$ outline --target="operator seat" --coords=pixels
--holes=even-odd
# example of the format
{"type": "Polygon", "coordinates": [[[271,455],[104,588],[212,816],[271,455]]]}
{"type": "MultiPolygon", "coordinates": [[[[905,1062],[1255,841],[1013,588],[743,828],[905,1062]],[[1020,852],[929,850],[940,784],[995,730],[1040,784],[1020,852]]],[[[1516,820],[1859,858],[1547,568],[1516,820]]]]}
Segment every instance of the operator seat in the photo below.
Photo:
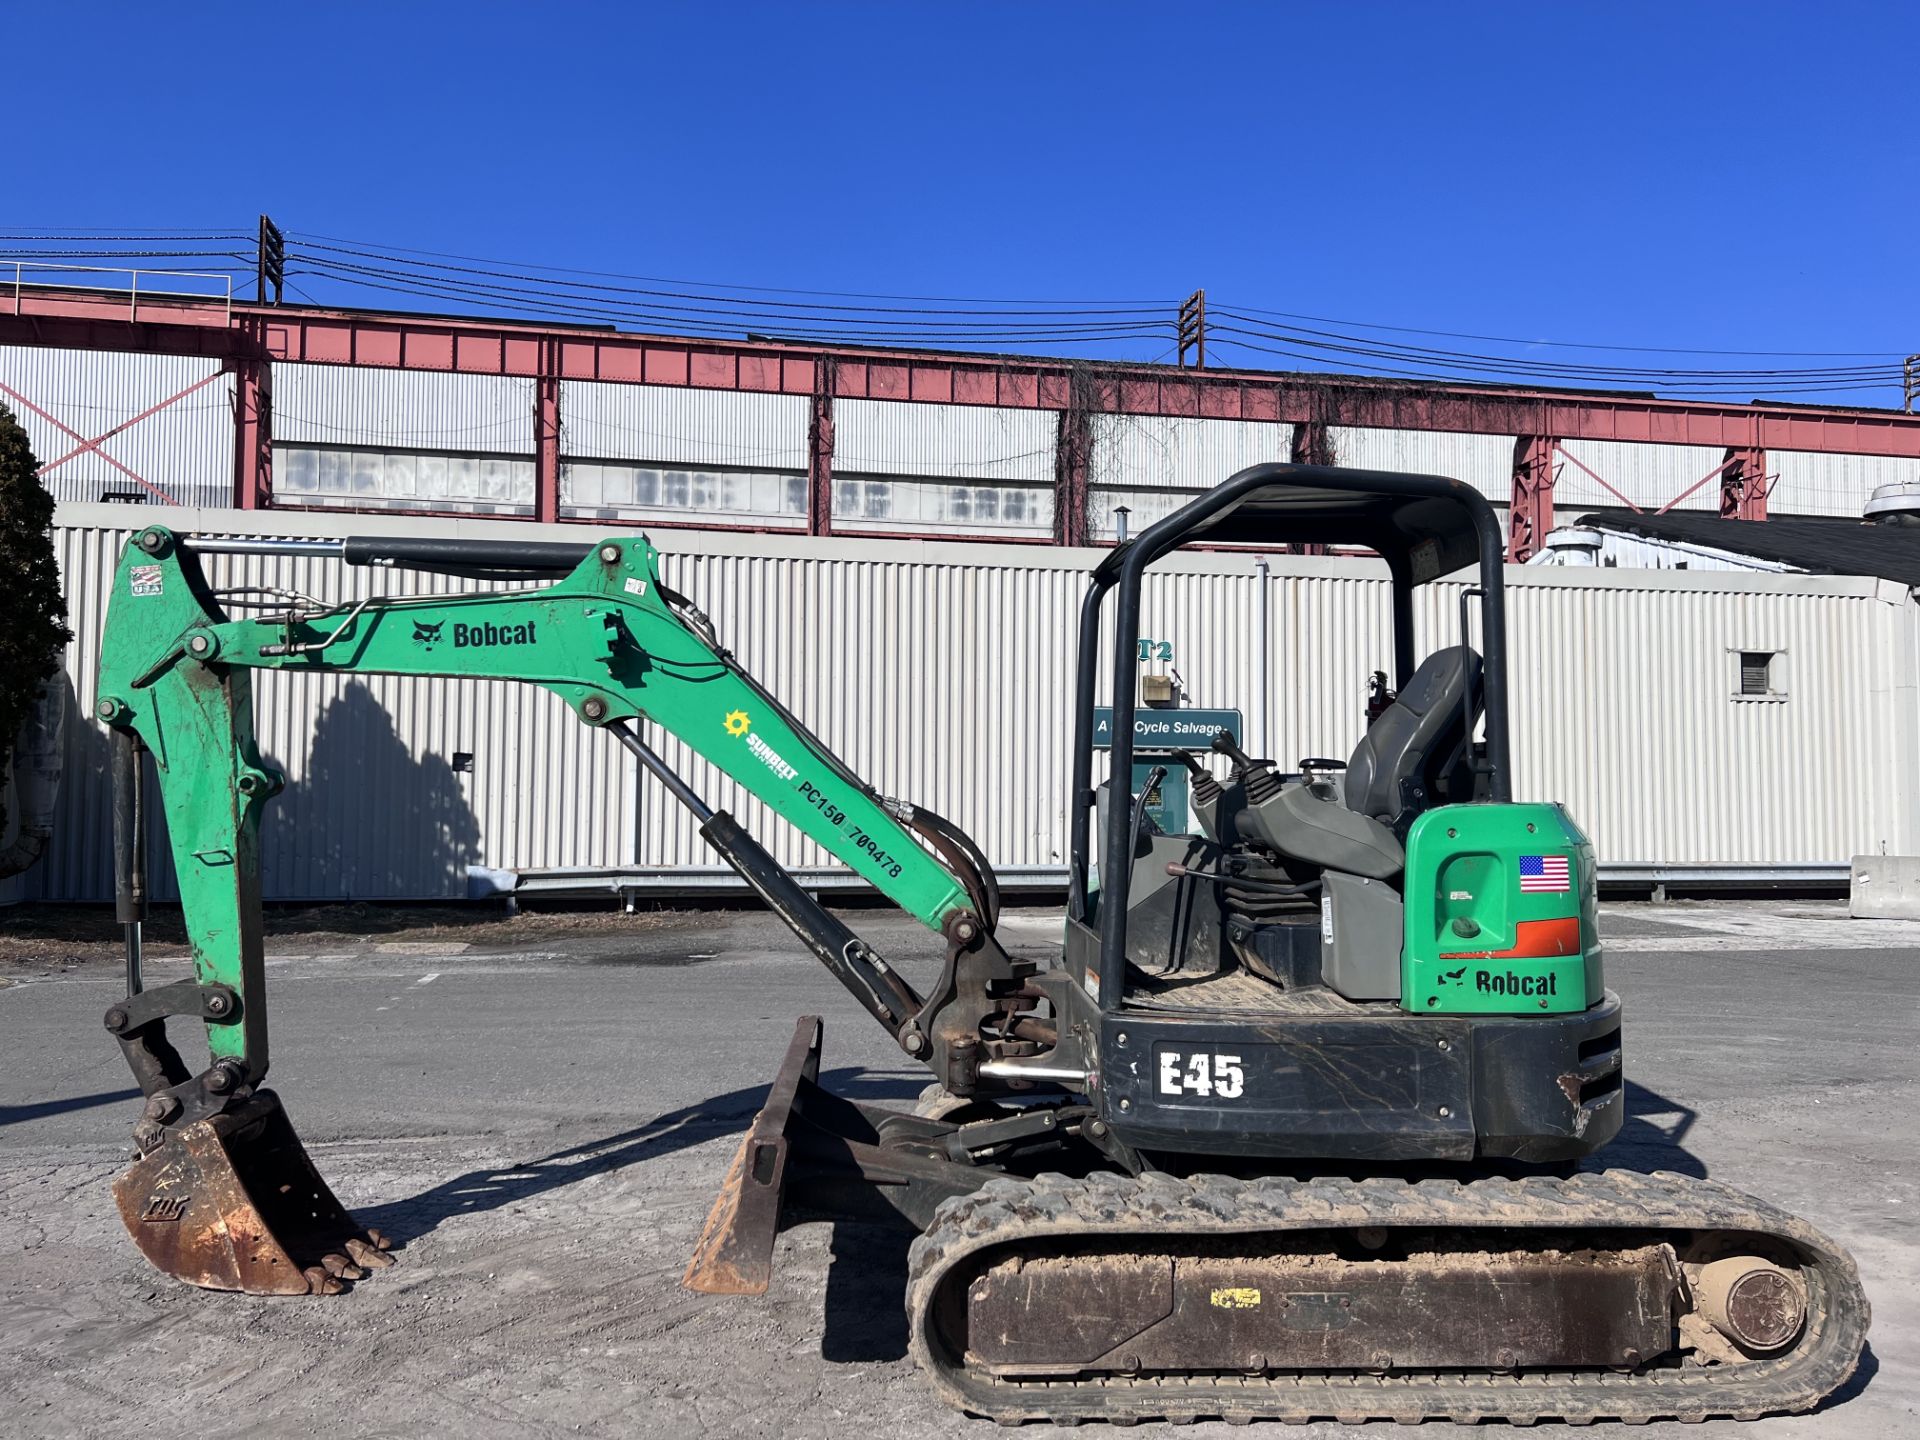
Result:
{"type": "Polygon", "coordinates": [[[1442,794],[1451,802],[1471,797],[1453,793],[1470,740],[1466,701],[1470,697],[1472,719],[1477,722],[1482,709],[1482,658],[1468,646],[1455,646],[1433,652],[1421,664],[1393,701],[1368,729],[1351,756],[1345,773],[1344,794],[1347,808],[1398,830],[1442,794]]]}
{"type": "Polygon", "coordinates": [[[1475,719],[1479,718],[1481,658],[1466,646],[1434,652],[1420,665],[1394,702],[1371,725],[1348,763],[1343,794],[1327,783],[1289,782],[1256,798],[1250,791],[1244,822],[1281,854],[1319,867],[1387,881],[1404,869],[1404,827],[1439,795],[1455,800],[1471,734],[1466,717],[1469,702],[1475,719]]]}

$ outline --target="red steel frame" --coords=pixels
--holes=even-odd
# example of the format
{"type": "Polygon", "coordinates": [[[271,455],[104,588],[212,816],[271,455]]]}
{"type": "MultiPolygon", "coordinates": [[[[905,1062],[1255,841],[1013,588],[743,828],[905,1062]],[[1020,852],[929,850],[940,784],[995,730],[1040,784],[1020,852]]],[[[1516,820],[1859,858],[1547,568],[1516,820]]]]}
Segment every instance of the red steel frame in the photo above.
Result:
{"type": "MultiPolygon", "coordinates": [[[[231,305],[187,298],[144,301],[136,319],[113,291],[24,286],[14,313],[0,314],[0,344],[216,357],[236,376],[235,503],[250,509],[271,504],[271,373],[279,361],[529,377],[535,379],[536,518],[558,518],[561,381],[581,379],[801,395],[810,398],[809,530],[830,534],[834,401],[846,397],[1050,409],[1061,413],[1054,543],[1086,544],[1088,416],[1071,404],[1073,365],[1058,360],[801,344],[691,339],[488,320],[291,306],[231,305]]],[[[1895,411],[1654,399],[1632,395],[1552,393],[1505,387],[1117,364],[1103,365],[1102,406],[1118,413],[1288,422],[1314,436],[1328,425],[1518,435],[1511,500],[1511,555],[1524,561],[1552,528],[1555,457],[1571,461],[1561,442],[1582,439],[1718,447],[1727,458],[1671,504],[1719,478],[1723,516],[1763,520],[1767,500],[1766,451],[1779,449],[1920,459],[1920,417],[1895,411]]]]}

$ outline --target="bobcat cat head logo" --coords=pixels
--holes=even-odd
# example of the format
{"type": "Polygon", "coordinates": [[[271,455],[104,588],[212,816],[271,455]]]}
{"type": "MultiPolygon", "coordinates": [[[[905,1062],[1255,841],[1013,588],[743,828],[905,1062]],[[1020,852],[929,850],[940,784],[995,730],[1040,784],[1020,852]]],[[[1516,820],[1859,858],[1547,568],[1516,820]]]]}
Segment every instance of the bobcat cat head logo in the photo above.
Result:
{"type": "Polygon", "coordinates": [[[415,621],[413,625],[413,640],[430,650],[439,642],[445,621],[429,625],[415,621]]]}

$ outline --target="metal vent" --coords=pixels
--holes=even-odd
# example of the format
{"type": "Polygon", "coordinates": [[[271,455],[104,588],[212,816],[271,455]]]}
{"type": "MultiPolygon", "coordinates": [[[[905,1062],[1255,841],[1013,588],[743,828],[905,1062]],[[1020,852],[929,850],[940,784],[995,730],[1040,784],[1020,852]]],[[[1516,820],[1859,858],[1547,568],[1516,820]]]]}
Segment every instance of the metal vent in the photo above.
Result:
{"type": "Polygon", "coordinates": [[[1740,684],[1739,693],[1744,696],[1764,696],[1772,693],[1771,680],[1771,665],[1775,657],[1774,652],[1740,652],[1740,684]]]}

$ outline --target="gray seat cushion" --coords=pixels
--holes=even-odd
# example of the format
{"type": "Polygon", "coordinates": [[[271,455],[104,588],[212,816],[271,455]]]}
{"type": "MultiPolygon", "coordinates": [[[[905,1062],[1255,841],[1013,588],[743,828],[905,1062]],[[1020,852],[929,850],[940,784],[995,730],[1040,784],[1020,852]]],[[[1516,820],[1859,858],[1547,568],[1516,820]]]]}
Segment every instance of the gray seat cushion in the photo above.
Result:
{"type": "Polygon", "coordinates": [[[1394,827],[1409,809],[1407,781],[1415,781],[1430,797],[1436,778],[1452,765],[1467,740],[1462,698],[1471,693],[1474,718],[1480,713],[1482,659],[1470,647],[1456,646],[1434,652],[1423,661],[1392,704],[1376,719],[1355,749],[1345,773],[1345,801],[1348,809],[1394,827]]]}

